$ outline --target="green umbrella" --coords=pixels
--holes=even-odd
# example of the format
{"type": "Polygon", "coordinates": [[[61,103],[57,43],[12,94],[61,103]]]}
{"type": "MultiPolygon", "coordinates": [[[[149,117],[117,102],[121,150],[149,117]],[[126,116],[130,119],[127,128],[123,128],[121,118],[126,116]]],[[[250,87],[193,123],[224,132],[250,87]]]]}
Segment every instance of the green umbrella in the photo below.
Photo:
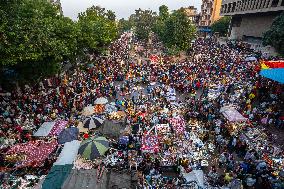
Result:
{"type": "Polygon", "coordinates": [[[83,157],[90,160],[93,160],[98,157],[104,155],[107,150],[109,149],[109,141],[104,137],[97,137],[90,138],[82,142],[79,148],[78,153],[79,154],[83,157]]]}

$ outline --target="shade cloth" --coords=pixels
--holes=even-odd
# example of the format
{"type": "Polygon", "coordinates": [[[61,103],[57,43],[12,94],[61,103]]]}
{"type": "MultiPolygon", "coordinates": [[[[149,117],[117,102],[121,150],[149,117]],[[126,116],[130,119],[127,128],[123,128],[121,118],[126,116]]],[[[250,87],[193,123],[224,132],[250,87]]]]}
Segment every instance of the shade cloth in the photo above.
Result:
{"type": "Polygon", "coordinates": [[[238,122],[245,121],[248,119],[246,118],[237,111],[234,107],[230,106],[225,106],[221,108],[220,111],[224,116],[227,119],[232,122],[238,122]]]}
{"type": "Polygon", "coordinates": [[[79,147],[80,147],[80,141],[76,140],[73,141],[65,143],[63,148],[57,160],[54,164],[55,165],[62,165],[73,164],[77,156],[79,147]]]}
{"type": "Polygon", "coordinates": [[[70,127],[65,129],[59,134],[58,138],[58,142],[59,144],[63,144],[67,142],[72,142],[70,141],[76,140],[78,139],[79,131],[79,129],[75,127],[70,127]]]}
{"type": "Polygon", "coordinates": [[[46,177],[43,183],[42,188],[43,189],[61,189],[61,187],[66,179],[69,175],[72,169],[73,165],[56,165],[52,167],[49,173],[46,177]]]}
{"type": "Polygon", "coordinates": [[[6,153],[9,154],[22,154],[26,155],[26,159],[23,161],[18,163],[17,167],[24,167],[28,166],[35,167],[40,167],[48,157],[50,153],[51,153],[56,149],[57,145],[57,141],[55,140],[54,140],[50,142],[45,142],[41,140],[36,140],[38,141],[32,141],[27,143],[19,144],[12,146],[10,150],[6,153]]]}
{"type": "Polygon", "coordinates": [[[56,136],[60,134],[64,129],[66,126],[68,122],[66,121],[57,121],[51,130],[49,134],[49,136],[56,136]]]}
{"type": "Polygon", "coordinates": [[[73,169],[65,181],[62,187],[62,189],[94,189],[109,188],[111,187],[107,187],[106,170],[103,174],[100,182],[98,184],[97,173],[97,169],[86,170],[80,169],[81,170],[75,169],[73,169]]]}
{"type": "Polygon", "coordinates": [[[34,133],[34,136],[43,137],[48,136],[48,135],[52,129],[56,122],[44,122],[41,126],[37,131],[38,132],[34,133]]]}
{"type": "Polygon", "coordinates": [[[269,69],[261,70],[260,75],[262,75],[262,76],[273,80],[278,82],[282,84],[284,84],[284,68],[277,68],[275,69],[269,69]]]}

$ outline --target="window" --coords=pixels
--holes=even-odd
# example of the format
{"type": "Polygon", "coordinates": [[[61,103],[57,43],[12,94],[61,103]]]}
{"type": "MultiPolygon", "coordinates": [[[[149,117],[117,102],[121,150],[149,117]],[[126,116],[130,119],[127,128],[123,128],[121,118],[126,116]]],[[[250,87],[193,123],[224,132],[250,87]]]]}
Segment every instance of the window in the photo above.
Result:
{"type": "Polygon", "coordinates": [[[272,7],[277,7],[279,2],[279,0],[272,0],[271,8],[272,7]]]}
{"type": "Polygon", "coordinates": [[[236,8],[236,2],[234,2],[232,8],[232,12],[234,12],[236,8]]]}

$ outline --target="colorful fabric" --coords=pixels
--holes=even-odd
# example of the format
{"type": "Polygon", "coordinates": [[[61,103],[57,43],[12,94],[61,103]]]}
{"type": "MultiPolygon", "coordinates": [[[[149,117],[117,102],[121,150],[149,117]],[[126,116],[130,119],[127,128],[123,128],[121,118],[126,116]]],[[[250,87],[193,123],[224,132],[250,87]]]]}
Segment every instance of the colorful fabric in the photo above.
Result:
{"type": "Polygon", "coordinates": [[[184,119],[180,116],[176,116],[176,117],[171,118],[169,121],[173,128],[176,133],[180,134],[185,132],[185,123],[184,119]]]}
{"type": "Polygon", "coordinates": [[[40,167],[52,152],[56,149],[57,145],[57,141],[54,140],[50,142],[46,142],[39,140],[35,141],[29,142],[28,143],[18,144],[12,147],[7,153],[8,154],[15,154],[20,155],[18,154],[23,154],[26,156],[25,160],[17,163],[17,167],[25,167],[29,166],[34,167],[40,167]]]}
{"type": "Polygon", "coordinates": [[[142,138],[142,144],[141,149],[142,151],[146,151],[151,153],[158,152],[159,150],[159,141],[157,136],[153,135],[149,135],[145,134],[142,138]]]}
{"type": "Polygon", "coordinates": [[[48,136],[58,136],[65,128],[68,122],[66,121],[57,121],[50,132],[48,136]]]}

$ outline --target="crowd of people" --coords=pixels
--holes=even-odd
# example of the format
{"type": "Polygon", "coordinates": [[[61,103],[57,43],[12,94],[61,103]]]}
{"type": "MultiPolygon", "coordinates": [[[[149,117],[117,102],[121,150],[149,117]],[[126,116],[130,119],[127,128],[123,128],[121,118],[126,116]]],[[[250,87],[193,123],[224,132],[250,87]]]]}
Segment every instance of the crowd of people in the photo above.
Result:
{"type": "MultiPolygon", "coordinates": [[[[283,85],[259,76],[260,66],[259,61],[245,61],[246,56],[251,56],[250,52],[240,46],[222,45],[212,38],[196,39],[188,56],[176,59],[162,55],[164,49],[161,44],[155,42],[149,47],[133,37],[131,33],[126,33],[110,46],[110,56],[97,58],[90,65],[77,67],[73,71],[42,81],[34,87],[27,86],[12,93],[1,93],[0,100],[0,119],[1,154],[5,154],[14,144],[36,140],[33,134],[44,122],[59,119],[66,120],[70,126],[77,126],[77,122],[85,117],[80,114],[85,107],[93,104],[98,97],[105,97],[114,102],[117,109],[126,112],[126,128],[119,138],[125,138],[123,143],[118,140],[113,140],[112,147],[99,167],[101,178],[103,167],[129,169],[138,173],[138,188],[179,188],[197,185],[204,188],[216,187],[241,188],[283,188],[283,157],[283,146],[277,146],[277,139],[275,135],[269,133],[269,129],[283,129],[283,85]],[[231,129],[229,121],[221,114],[220,109],[227,105],[232,105],[246,118],[246,122],[236,123],[238,128],[231,129]],[[243,134],[252,132],[255,136],[254,129],[259,129],[266,132],[266,143],[251,141],[243,134]],[[148,58],[152,52],[157,52],[158,59],[154,61],[148,58]],[[202,180],[192,180],[194,174],[202,180]],[[271,157],[278,159],[277,163],[272,161],[271,157]]],[[[6,167],[3,155],[0,167],[6,167]]],[[[86,133],[81,138],[88,138],[92,133],[86,133]]]]}

